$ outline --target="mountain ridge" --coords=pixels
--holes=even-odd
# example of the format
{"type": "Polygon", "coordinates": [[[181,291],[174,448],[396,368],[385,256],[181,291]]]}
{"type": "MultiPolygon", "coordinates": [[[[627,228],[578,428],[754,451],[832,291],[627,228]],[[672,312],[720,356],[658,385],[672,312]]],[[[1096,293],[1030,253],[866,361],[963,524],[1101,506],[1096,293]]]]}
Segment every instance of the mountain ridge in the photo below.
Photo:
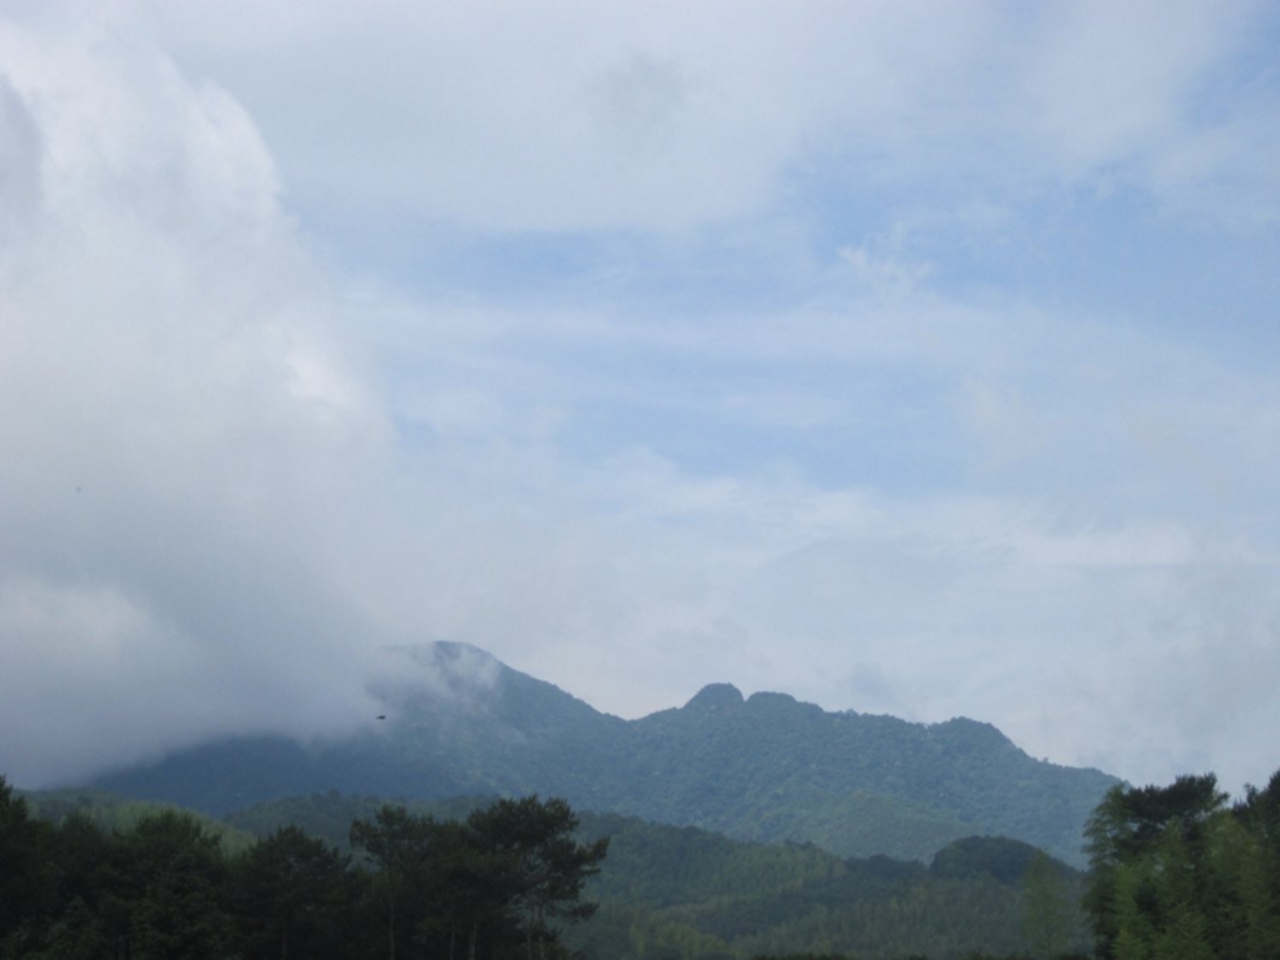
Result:
{"type": "Polygon", "coordinates": [[[552,684],[513,669],[478,647],[444,642],[396,650],[407,664],[404,674],[374,689],[386,709],[387,721],[342,740],[305,744],[274,736],[241,737],[197,745],[150,763],[96,777],[92,784],[137,797],[176,803],[219,815],[279,797],[331,790],[412,799],[536,793],[563,796],[579,808],[639,816],[658,822],[709,829],[744,840],[812,842],[842,856],[886,855],[924,860],[953,840],[975,834],[1003,835],[1035,844],[1072,863],[1081,864],[1080,839],[1084,821],[1108,788],[1121,781],[1099,771],[1062,767],[1031,758],[993,725],[961,717],[932,725],[852,711],[829,712],[784,693],[759,692],[746,697],[729,683],[707,684],[684,704],[629,721],[604,713],[552,684]]]}

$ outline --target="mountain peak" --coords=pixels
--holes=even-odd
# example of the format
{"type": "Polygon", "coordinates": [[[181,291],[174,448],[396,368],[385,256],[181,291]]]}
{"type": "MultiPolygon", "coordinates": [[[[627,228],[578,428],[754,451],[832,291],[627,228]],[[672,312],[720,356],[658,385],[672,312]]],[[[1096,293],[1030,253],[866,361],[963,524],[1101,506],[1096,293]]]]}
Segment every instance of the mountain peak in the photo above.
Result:
{"type": "Polygon", "coordinates": [[[734,685],[727,683],[713,683],[704,687],[686,704],[684,709],[707,710],[716,710],[740,706],[744,701],[743,695],[734,685]]]}
{"type": "Polygon", "coordinates": [[[930,729],[934,737],[954,748],[965,745],[980,746],[986,749],[999,750],[1011,750],[1022,752],[1005,734],[992,724],[963,717],[955,717],[947,721],[930,725],[930,729]]]}
{"type": "Polygon", "coordinates": [[[456,682],[461,679],[473,679],[491,686],[501,672],[510,672],[509,668],[489,652],[467,643],[448,641],[434,641],[423,643],[386,646],[382,651],[402,664],[411,663],[425,670],[439,675],[443,679],[456,682]]]}
{"type": "Polygon", "coordinates": [[[810,841],[845,856],[877,853],[924,859],[960,836],[1006,834],[1078,861],[1082,826],[1114,779],[1100,773],[1045,765],[1028,757],[990,724],[961,718],[929,726],[891,718],[829,713],[784,693],[758,692],[748,699],[729,682],[706,685],[685,705],[632,721],[606,715],[551,684],[512,669],[481,649],[462,643],[435,643],[392,649],[386,677],[371,692],[385,704],[388,720],[343,740],[305,744],[266,735],[203,744],[149,765],[98,779],[99,786],[221,813],[271,798],[328,790],[419,799],[536,793],[559,796],[586,809],[635,813],[656,821],[706,827],[761,841],[810,841]]]}

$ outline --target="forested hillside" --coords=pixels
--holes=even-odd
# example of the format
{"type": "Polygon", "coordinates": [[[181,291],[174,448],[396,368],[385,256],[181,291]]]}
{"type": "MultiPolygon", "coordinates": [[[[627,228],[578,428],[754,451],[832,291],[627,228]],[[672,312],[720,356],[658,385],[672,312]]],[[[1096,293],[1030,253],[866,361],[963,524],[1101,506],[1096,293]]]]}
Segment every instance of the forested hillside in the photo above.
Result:
{"type": "Polygon", "coordinates": [[[926,864],[883,857],[841,859],[812,845],[761,845],[619,815],[577,815],[562,799],[466,800],[404,806],[332,792],[275,801],[241,812],[229,826],[200,816],[89,791],[16,795],[0,780],[0,959],[279,957],[286,942],[308,957],[461,956],[479,942],[492,960],[579,955],[588,960],[747,960],[754,957],[881,960],[1082,956],[1086,950],[1105,960],[1164,960],[1168,958],[1271,960],[1280,954],[1280,779],[1280,772],[1231,806],[1211,775],[1182,777],[1169,786],[1111,789],[1089,820],[1091,871],[1084,876],[1022,841],[975,836],[950,843],[926,864]]]}
{"type": "MultiPolygon", "coordinates": [[[[581,902],[600,904],[588,920],[556,928],[565,945],[593,960],[711,960],[718,957],[748,958],[758,954],[838,953],[861,958],[961,957],[975,951],[998,955],[1016,953],[1043,939],[1057,952],[1084,942],[1077,908],[1081,876],[1023,843],[995,838],[972,838],[948,845],[929,865],[886,858],[843,859],[810,845],[747,843],[694,828],[652,824],[634,817],[581,813],[574,837],[578,851],[609,849],[597,875],[587,877],[581,902]],[[1036,902],[1051,908],[1029,928],[1036,902]]],[[[420,857],[454,862],[455,829],[423,825],[481,823],[494,801],[468,800],[390,807],[377,799],[328,793],[273,801],[230,817],[232,833],[261,837],[260,846],[222,857],[211,875],[233,885],[248,870],[268,868],[260,859],[291,853],[328,875],[361,908],[328,908],[364,936],[364,947],[330,929],[326,937],[345,944],[350,956],[387,956],[377,917],[386,888],[360,880],[360,869],[380,871],[397,862],[383,845],[378,863],[369,857],[368,835],[430,838],[420,857]],[[303,842],[303,836],[320,842],[321,849],[303,842]]],[[[82,812],[61,824],[79,824],[86,813],[104,821],[124,802],[103,794],[31,796],[34,810],[64,816],[75,806],[82,812]]],[[[189,819],[188,835],[195,839],[215,834],[207,821],[189,819]]],[[[411,913],[413,896],[435,897],[424,874],[420,893],[405,896],[400,909],[411,913]]],[[[410,923],[401,930],[401,952],[414,938],[410,923]]],[[[137,825],[116,831],[122,842],[130,842],[137,825]]],[[[323,890],[302,885],[300,891],[323,900],[323,890]]],[[[539,801],[528,797],[514,806],[538,809],[539,801]]],[[[311,934],[299,929],[297,944],[314,942],[311,934]]],[[[234,896],[220,909],[236,910],[234,896]]]]}
{"type": "Polygon", "coordinates": [[[552,685],[512,670],[475,648],[444,643],[405,649],[406,679],[381,691],[387,718],[346,741],[307,744],[265,736],[201,745],[148,766],[102,776],[97,785],[131,795],[170,802],[220,815],[278,797],[336,790],[409,799],[438,799],[466,795],[558,794],[583,809],[628,813],[671,824],[699,826],[744,840],[811,842],[842,856],[888,855],[923,860],[954,839],[977,834],[1007,835],[1040,846],[1070,863],[1083,864],[1081,831],[1091,809],[1117,780],[1097,771],[1066,768],[1032,759],[990,725],[961,718],[932,726],[851,712],[830,713],[782,694],[761,693],[745,698],[732,686],[713,684],[683,706],[630,722],[602,714],[552,685]]]}

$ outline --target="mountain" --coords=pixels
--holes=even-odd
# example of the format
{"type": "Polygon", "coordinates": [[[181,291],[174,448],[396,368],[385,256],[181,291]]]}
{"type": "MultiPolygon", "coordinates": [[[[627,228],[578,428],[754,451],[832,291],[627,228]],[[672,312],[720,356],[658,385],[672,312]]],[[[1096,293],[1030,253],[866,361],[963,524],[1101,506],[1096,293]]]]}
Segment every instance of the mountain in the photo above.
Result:
{"type": "Polygon", "coordinates": [[[379,690],[388,719],[345,740],[305,744],[279,737],[243,737],[199,745],[153,763],[99,777],[93,785],[138,797],[174,803],[221,815],[278,797],[328,791],[416,799],[535,793],[563,796],[579,809],[630,814],[674,825],[697,826],[743,840],[810,842],[845,857],[879,854],[924,860],[955,839],[976,834],[1002,835],[1037,845],[1069,863],[1081,864],[1081,830],[1088,815],[1117,779],[1097,771],[1056,766],[1029,757],[991,725],[961,718],[932,726],[851,712],[831,713],[778,692],[744,696],[727,683],[706,687],[685,705],[629,722],[600,712],[556,687],[507,667],[485,652],[464,644],[441,643],[401,649],[402,679],[379,690]]]}

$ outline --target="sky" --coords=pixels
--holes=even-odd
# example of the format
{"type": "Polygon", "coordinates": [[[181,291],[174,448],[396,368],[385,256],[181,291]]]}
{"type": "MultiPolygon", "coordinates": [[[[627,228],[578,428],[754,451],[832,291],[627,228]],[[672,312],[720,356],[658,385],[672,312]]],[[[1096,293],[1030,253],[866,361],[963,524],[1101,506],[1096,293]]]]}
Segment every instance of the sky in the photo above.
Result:
{"type": "Polygon", "coordinates": [[[387,647],[443,639],[471,643],[607,712],[630,718],[682,704],[711,681],[786,693],[827,708],[937,722],[961,715],[993,723],[1033,756],[1149,783],[1212,770],[1234,792],[1280,767],[1280,6],[1259,2],[664,2],[425,3],[258,0],[0,0],[0,729],[0,773],[22,788],[71,782],[211,737],[258,732],[334,738],[369,724],[387,647]]]}

